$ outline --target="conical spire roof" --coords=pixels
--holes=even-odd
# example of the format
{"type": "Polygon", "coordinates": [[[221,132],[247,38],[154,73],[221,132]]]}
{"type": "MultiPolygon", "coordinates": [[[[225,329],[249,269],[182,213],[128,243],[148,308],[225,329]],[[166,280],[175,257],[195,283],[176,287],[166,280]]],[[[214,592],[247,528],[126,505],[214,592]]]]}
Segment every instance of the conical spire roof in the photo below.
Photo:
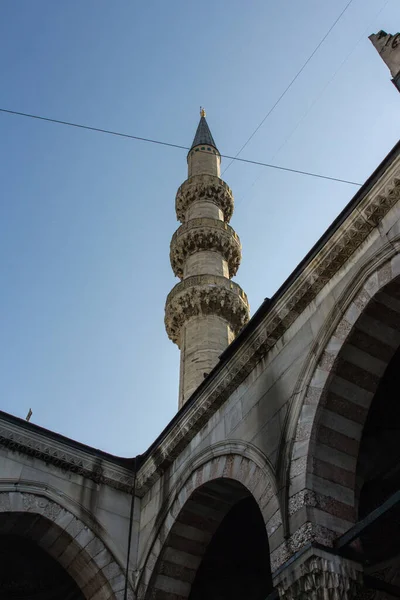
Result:
{"type": "Polygon", "coordinates": [[[217,149],[217,147],[210,130],[206,120],[206,114],[204,109],[201,109],[201,116],[199,124],[192,144],[190,149],[196,146],[201,145],[210,145],[217,149]]]}

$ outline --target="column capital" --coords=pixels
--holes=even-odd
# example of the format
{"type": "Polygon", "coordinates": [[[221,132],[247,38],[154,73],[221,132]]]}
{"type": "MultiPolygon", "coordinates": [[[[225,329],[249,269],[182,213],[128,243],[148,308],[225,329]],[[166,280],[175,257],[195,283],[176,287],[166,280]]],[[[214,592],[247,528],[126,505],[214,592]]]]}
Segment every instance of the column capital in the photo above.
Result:
{"type": "Polygon", "coordinates": [[[291,560],[274,575],[274,586],[279,592],[279,597],[284,600],[353,600],[362,589],[363,572],[361,565],[355,562],[314,547],[310,547],[295,560],[291,560]]]}

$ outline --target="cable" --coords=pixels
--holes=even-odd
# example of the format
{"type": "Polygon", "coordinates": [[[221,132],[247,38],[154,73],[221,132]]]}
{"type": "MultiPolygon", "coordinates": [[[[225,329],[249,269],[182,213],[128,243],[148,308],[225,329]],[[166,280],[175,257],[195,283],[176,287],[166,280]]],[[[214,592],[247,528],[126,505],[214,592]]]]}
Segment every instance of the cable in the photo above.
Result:
{"type": "MultiPolygon", "coordinates": [[[[340,14],[334,22],[320,41],[314,50],[279,97],[265,116],[235,156],[234,159],[238,159],[237,158],[262,126],[298,78],[308,64],[324,42],[341,18],[347,10],[353,1],[354,0],[350,0],[340,14]]],[[[227,171],[234,161],[232,160],[227,166],[222,173],[222,175],[227,171]]]]}
{"type": "MultiPolygon", "coordinates": [[[[370,30],[372,23],[376,20],[386,7],[390,0],[385,0],[383,5],[379,11],[375,15],[373,19],[363,32],[352,49],[342,61],[326,84],[323,87],[312,103],[303,114],[291,132],[286,138],[273,155],[271,159],[273,161],[292,137],[306,117],[333,81],[341,69],[351,56],[364,38],[366,32],[370,30]]],[[[264,174],[262,172],[253,182],[247,190],[251,190],[264,174]]],[[[236,202],[236,209],[242,204],[246,192],[238,202],[236,202]]],[[[254,196],[254,195],[251,198],[246,200],[247,206],[254,196]]]]}
{"type": "MultiPolygon", "coordinates": [[[[102,133],[156,144],[169,147],[186,150],[191,150],[186,146],[170,143],[152,139],[95,127],[65,121],[6,109],[0,107],[0,112],[49,122],[63,125],[102,133]]],[[[299,174],[343,183],[360,187],[362,184],[356,182],[295,169],[265,163],[248,159],[244,159],[222,154],[220,156],[227,159],[236,160],[241,162],[265,167],[299,174]]]]}
{"type": "Polygon", "coordinates": [[[305,171],[279,166],[252,160],[248,159],[243,159],[226,155],[222,155],[220,156],[228,159],[237,160],[241,162],[257,165],[293,173],[324,179],[361,187],[361,183],[351,181],[333,177],[327,176],[305,171]]]}
{"type": "Polygon", "coordinates": [[[138,140],[166,146],[189,150],[189,148],[184,146],[174,144],[151,139],[118,132],[70,122],[26,113],[0,108],[0,112],[16,115],[49,122],[89,130],[116,136],[138,140]]]}

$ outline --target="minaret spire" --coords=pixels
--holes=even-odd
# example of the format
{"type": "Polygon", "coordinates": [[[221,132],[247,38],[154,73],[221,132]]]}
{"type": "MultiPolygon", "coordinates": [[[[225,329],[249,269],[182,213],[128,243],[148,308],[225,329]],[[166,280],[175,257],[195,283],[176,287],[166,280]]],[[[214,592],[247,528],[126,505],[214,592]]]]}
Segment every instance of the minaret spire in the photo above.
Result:
{"type": "Polygon", "coordinates": [[[228,224],[233,212],[233,196],[231,190],[220,177],[220,167],[221,157],[206,120],[205,110],[201,107],[199,124],[191,147],[188,154],[188,178],[178,190],[176,197],[176,215],[182,224],[173,236],[170,248],[170,258],[173,271],[181,280],[168,295],[165,310],[165,324],[168,335],[178,346],[181,352],[179,408],[185,403],[206,376],[217,363],[221,354],[249,319],[249,307],[246,295],[238,284],[231,281],[239,266],[241,258],[241,244],[238,236],[228,224]]]}
{"type": "Polygon", "coordinates": [[[195,147],[203,144],[204,145],[212,146],[213,148],[217,150],[217,147],[214,140],[206,120],[206,114],[205,110],[202,106],[200,109],[200,121],[190,150],[195,147]]]}

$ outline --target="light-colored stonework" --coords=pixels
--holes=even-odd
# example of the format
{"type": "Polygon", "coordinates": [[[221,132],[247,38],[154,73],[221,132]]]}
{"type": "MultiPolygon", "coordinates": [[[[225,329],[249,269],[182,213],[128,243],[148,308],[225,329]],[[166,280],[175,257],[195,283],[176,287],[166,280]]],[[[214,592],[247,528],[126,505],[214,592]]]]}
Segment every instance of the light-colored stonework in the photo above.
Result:
{"type": "Polygon", "coordinates": [[[168,336],[181,350],[179,406],[181,408],[218,362],[219,357],[249,320],[249,304],[246,296],[238,284],[231,282],[230,278],[236,274],[241,261],[241,245],[237,234],[228,224],[233,212],[233,195],[226,183],[220,179],[220,156],[205,119],[206,114],[202,114],[193,143],[188,155],[188,178],[179,188],[176,197],[176,216],[183,223],[172,237],[170,252],[171,265],[175,275],[181,278],[182,282],[176,285],[167,297],[165,312],[165,324],[168,336]]]}
{"type": "Polygon", "coordinates": [[[372,34],[369,38],[372,43],[390,70],[392,77],[395,78],[400,74],[400,32],[394,35],[388,34],[383,31],[381,31],[376,34],[372,34]]]}
{"type": "MultiPolygon", "coordinates": [[[[191,591],[209,546],[230,511],[249,498],[255,500],[268,545],[273,588],[284,600],[348,600],[373,596],[362,587],[369,572],[361,563],[339,555],[335,549],[336,540],[357,522],[359,479],[357,468],[360,443],[375,392],[394,353],[400,345],[400,144],[396,145],[306,259],[271,301],[266,301],[246,326],[248,306],[243,290],[229,279],[240,262],[240,242],[228,223],[232,194],[219,179],[219,153],[206,150],[189,156],[189,180],[196,178],[195,192],[178,192],[182,224],[171,242],[171,264],[180,281],[169,295],[166,307],[167,332],[187,356],[204,351],[200,386],[195,372],[182,365],[194,393],[146,453],[134,459],[121,459],[92,449],[0,412],[0,535],[15,531],[36,543],[59,562],[78,585],[87,600],[126,599],[155,600],[191,600],[191,591]],[[214,186],[210,194],[199,191],[205,179],[214,186]],[[215,272],[191,272],[214,264],[215,272]],[[183,340],[182,330],[191,334],[183,340]],[[234,342],[222,352],[236,334],[234,342]]],[[[393,565],[385,566],[385,577],[393,577],[393,565]]]]}

